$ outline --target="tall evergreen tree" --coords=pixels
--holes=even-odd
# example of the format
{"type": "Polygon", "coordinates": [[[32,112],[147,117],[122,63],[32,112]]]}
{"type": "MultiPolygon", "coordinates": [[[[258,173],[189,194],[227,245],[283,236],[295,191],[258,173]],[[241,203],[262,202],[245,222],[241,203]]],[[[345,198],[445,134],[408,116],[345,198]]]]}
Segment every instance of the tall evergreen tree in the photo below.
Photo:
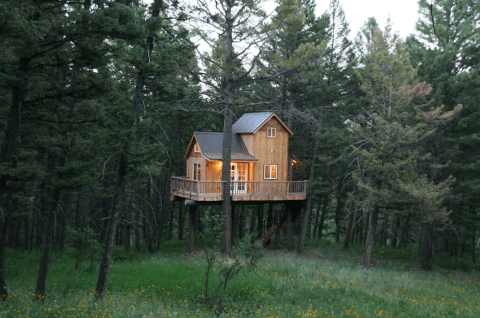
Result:
{"type": "Polygon", "coordinates": [[[257,57],[249,58],[253,51],[262,49],[265,34],[263,29],[265,14],[260,7],[261,1],[257,0],[252,1],[236,0],[215,0],[213,4],[202,0],[198,0],[194,10],[199,13],[197,20],[204,29],[197,28],[197,34],[203,41],[209,45],[211,50],[215,49],[222,53],[221,58],[217,60],[211,57],[215,55],[202,54],[201,58],[204,63],[216,68],[214,77],[203,77],[203,81],[213,89],[220,97],[223,107],[224,122],[223,131],[222,171],[223,195],[222,207],[223,219],[222,242],[221,251],[228,254],[232,249],[231,228],[232,230],[230,187],[230,173],[233,115],[233,107],[235,103],[236,94],[240,87],[250,82],[257,57]],[[214,32],[208,35],[206,30],[214,32]]]}
{"type": "MultiPolygon", "coordinates": [[[[409,200],[414,196],[422,196],[411,189],[425,188],[428,193],[434,193],[435,184],[427,182],[424,176],[418,179],[418,168],[419,154],[424,154],[420,142],[433,133],[433,129],[428,126],[425,121],[426,114],[414,105],[421,101],[430,90],[425,84],[410,85],[416,75],[408,56],[397,37],[391,33],[391,26],[387,25],[383,32],[378,29],[374,30],[369,46],[371,50],[364,60],[364,68],[357,71],[361,86],[370,102],[369,108],[364,111],[363,119],[355,124],[355,130],[359,138],[355,152],[357,153],[358,169],[353,175],[358,187],[363,193],[362,204],[371,210],[369,231],[366,243],[363,262],[365,266],[371,265],[371,261],[378,216],[381,210],[400,211],[407,210],[409,200]]],[[[420,213],[428,211],[417,206],[413,215],[422,222],[429,223],[445,220],[446,211],[431,209],[427,216],[420,213]]],[[[439,195],[429,204],[439,206],[439,195]]]]}

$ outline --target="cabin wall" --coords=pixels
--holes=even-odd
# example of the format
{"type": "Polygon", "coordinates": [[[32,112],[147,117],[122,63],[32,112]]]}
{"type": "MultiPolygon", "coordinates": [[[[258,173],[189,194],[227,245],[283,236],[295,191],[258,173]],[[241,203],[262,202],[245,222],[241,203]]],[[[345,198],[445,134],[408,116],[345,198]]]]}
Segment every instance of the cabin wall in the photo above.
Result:
{"type": "Polygon", "coordinates": [[[207,161],[206,166],[206,179],[203,180],[210,180],[214,181],[216,180],[220,181],[221,180],[222,172],[222,162],[220,161],[207,161]]]}
{"type": "MultiPolygon", "coordinates": [[[[208,161],[207,159],[206,164],[206,178],[202,179],[205,181],[219,181],[221,180],[222,172],[222,165],[221,161],[208,161]]],[[[248,171],[247,180],[250,181],[254,181],[254,164],[251,162],[246,162],[248,166],[248,171]]],[[[232,161],[232,163],[246,163],[242,161],[241,162],[233,161],[232,161]]]]}
{"type": "Polygon", "coordinates": [[[187,159],[186,169],[187,173],[187,178],[189,179],[193,179],[193,163],[200,163],[201,165],[201,180],[205,180],[206,172],[206,160],[200,153],[194,152],[192,151],[190,155],[187,159]]]}
{"type": "Polygon", "coordinates": [[[277,165],[277,180],[267,179],[267,181],[288,181],[288,153],[289,133],[277,119],[273,117],[258,130],[254,135],[254,144],[253,148],[255,156],[258,160],[254,165],[254,181],[265,181],[264,176],[264,165],[277,165]],[[276,128],[276,138],[267,138],[267,128],[276,128]]]}
{"type": "Polygon", "coordinates": [[[255,156],[254,151],[254,135],[252,134],[241,134],[241,136],[248,151],[250,155],[255,156]]]}

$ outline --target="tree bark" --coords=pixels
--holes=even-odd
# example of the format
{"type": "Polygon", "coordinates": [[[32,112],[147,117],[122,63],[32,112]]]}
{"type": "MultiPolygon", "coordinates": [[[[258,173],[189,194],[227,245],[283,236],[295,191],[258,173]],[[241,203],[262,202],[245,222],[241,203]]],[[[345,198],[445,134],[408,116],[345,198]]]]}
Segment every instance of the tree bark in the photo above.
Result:
{"type": "MultiPolygon", "coordinates": [[[[146,199],[144,212],[145,214],[145,231],[146,237],[147,249],[149,252],[153,252],[153,243],[151,230],[152,228],[151,216],[153,213],[152,205],[153,205],[151,194],[151,182],[148,182],[147,185],[146,194],[145,201],[146,199]]],[[[173,215],[173,210],[172,213],[173,215]]]]}
{"type": "Polygon", "coordinates": [[[322,208],[322,210],[319,223],[318,233],[317,235],[319,239],[322,237],[324,222],[325,222],[328,210],[328,195],[326,195],[324,201],[322,208]]]}
{"type": "Polygon", "coordinates": [[[388,219],[388,217],[386,214],[382,223],[381,241],[381,246],[386,246],[387,238],[388,219]]]}
{"type": "Polygon", "coordinates": [[[232,225],[231,230],[231,243],[232,247],[234,246],[234,242],[236,234],[235,230],[235,226],[237,219],[236,221],[235,208],[235,204],[232,203],[231,208],[231,221],[232,225]]]}
{"type": "Polygon", "coordinates": [[[401,230],[401,236],[399,248],[406,248],[408,244],[408,232],[410,220],[409,217],[405,218],[403,226],[401,230]]]}
{"type": "Polygon", "coordinates": [[[315,140],[311,165],[310,169],[310,173],[309,180],[307,186],[306,199],[306,203],[304,215],[301,230],[299,241],[296,252],[300,254],[304,252],[305,239],[307,231],[308,223],[312,207],[313,184],[315,177],[315,170],[316,160],[319,154],[320,144],[320,139],[317,137],[315,140]]]}
{"type": "Polygon", "coordinates": [[[7,286],[4,277],[4,271],[6,259],[6,254],[7,240],[9,228],[9,220],[5,217],[0,221],[2,232],[0,235],[0,296],[4,302],[7,300],[9,296],[7,286]]]}
{"type": "Polygon", "coordinates": [[[128,150],[121,153],[117,176],[117,183],[111,209],[110,209],[105,240],[105,249],[103,254],[96,286],[95,300],[100,300],[106,295],[109,271],[115,238],[115,231],[122,207],[123,197],[128,166],[128,150]]]}
{"type": "Polygon", "coordinates": [[[195,250],[195,244],[194,240],[195,230],[195,214],[197,210],[198,207],[196,206],[189,206],[189,248],[188,252],[192,254],[195,250]]]}
{"type": "Polygon", "coordinates": [[[342,216],[341,218],[342,206],[342,200],[341,193],[342,183],[343,177],[342,179],[341,177],[338,185],[337,202],[335,216],[335,241],[337,244],[340,240],[340,234],[341,222],[342,216]]]}
{"type": "Polygon", "coordinates": [[[184,207],[183,201],[178,201],[178,240],[183,240],[184,221],[183,209],[184,207]]]}
{"type": "Polygon", "coordinates": [[[126,199],[125,208],[123,209],[124,213],[124,251],[129,254],[131,247],[131,233],[130,235],[131,229],[131,218],[130,207],[129,198],[126,199]]]}
{"type": "Polygon", "coordinates": [[[245,217],[245,205],[242,205],[241,211],[238,218],[239,218],[238,227],[238,236],[240,239],[244,237],[245,217]]]}
{"type": "Polygon", "coordinates": [[[140,253],[140,231],[139,226],[140,228],[140,213],[139,198],[140,194],[137,190],[135,191],[134,192],[134,206],[133,208],[135,209],[134,214],[134,249],[136,253],[140,253]]]}
{"type": "Polygon", "coordinates": [[[254,209],[250,209],[250,217],[249,234],[252,235],[253,235],[255,230],[255,226],[256,216],[255,211],[254,209]]]}
{"type": "MultiPolygon", "coordinates": [[[[51,191],[50,197],[46,203],[46,222],[44,242],[44,246],[39,265],[39,270],[35,290],[35,295],[38,300],[43,299],[45,295],[47,277],[49,264],[50,264],[52,251],[52,246],[54,242],[55,218],[57,207],[59,203],[60,193],[61,191],[59,187],[52,185],[53,189],[51,191]]],[[[47,170],[53,175],[55,170],[55,156],[50,154],[48,158],[47,170]]],[[[65,157],[60,158],[59,166],[63,166],[65,162],[65,157]]],[[[57,175],[58,176],[61,180],[61,175],[57,175]]]]}
{"type": "Polygon", "coordinates": [[[288,251],[290,252],[294,251],[293,232],[292,212],[293,208],[293,203],[286,203],[287,223],[287,241],[288,251]]]}
{"type": "Polygon", "coordinates": [[[395,248],[397,245],[398,238],[400,231],[400,218],[398,215],[394,215],[394,217],[392,227],[392,231],[390,241],[390,246],[395,248]]]}
{"type": "Polygon", "coordinates": [[[419,261],[420,265],[423,270],[430,270],[431,268],[430,262],[431,262],[433,254],[433,224],[424,224],[421,228],[421,241],[419,251],[419,261]]]}
{"type": "Polygon", "coordinates": [[[368,234],[365,245],[365,249],[364,253],[363,264],[365,266],[371,266],[372,252],[373,254],[374,241],[377,223],[378,219],[379,209],[377,205],[376,204],[371,214],[368,234]]]}
{"type": "Polygon", "coordinates": [[[352,208],[348,216],[348,223],[344,241],[343,248],[344,249],[348,249],[349,247],[350,242],[350,238],[353,234],[352,232],[353,228],[354,218],[354,205],[352,205],[352,208]]]}
{"type": "Polygon", "coordinates": [[[319,198],[315,215],[315,220],[313,230],[313,238],[315,238],[317,237],[318,229],[319,216],[321,215],[321,198],[319,198]]]}
{"type": "Polygon", "coordinates": [[[472,260],[475,265],[476,263],[476,232],[476,228],[474,223],[472,226],[472,260]]]}
{"type": "Polygon", "coordinates": [[[259,203],[261,204],[258,204],[257,218],[257,238],[259,241],[263,235],[263,228],[264,230],[263,221],[263,204],[259,203]]]}
{"type": "Polygon", "coordinates": [[[221,253],[230,253],[232,249],[231,230],[232,225],[231,218],[231,206],[230,183],[230,174],[232,139],[233,111],[234,89],[235,80],[234,79],[234,71],[233,60],[234,56],[233,47],[233,31],[234,23],[232,11],[232,5],[231,1],[225,1],[225,49],[225,74],[223,79],[224,109],[224,127],[223,131],[222,160],[223,164],[222,169],[222,181],[224,186],[222,206],[223,221],[222,232],[222,240],[221,253]]]}

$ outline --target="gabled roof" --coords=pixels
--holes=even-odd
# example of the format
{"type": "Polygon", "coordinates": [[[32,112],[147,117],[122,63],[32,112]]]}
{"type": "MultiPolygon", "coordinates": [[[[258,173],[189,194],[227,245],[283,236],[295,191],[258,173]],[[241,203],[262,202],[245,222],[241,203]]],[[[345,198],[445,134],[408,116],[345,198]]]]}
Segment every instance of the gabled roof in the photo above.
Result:
{"type": "MultiPolygon", "coordinates": [[[[222,160],[223,133],[209,132],[194,132],[192,139],[185,155],[186,158],[190,152],[193,148],[195,141],[195,139],[198,144],[201,152],[203,156],[210,160],[222,160]]],[[[232,160],[247,161],[257,161],[257,159],[249,154],[247,149],[240,135],[234,134],[232,137],[232,147],[231,158],[232,160]]]]}
{"type": "Polygon", "coordinates": [[[265,124],[270,118],[275,117],[290,134],[293,135],[292,131],[286,126],[274,112],[260,112],[258,113],[247,113],[240,117],[236,123],[232,127],[233,132],[238,134],[247,133],[253,134],[265,124]]]}

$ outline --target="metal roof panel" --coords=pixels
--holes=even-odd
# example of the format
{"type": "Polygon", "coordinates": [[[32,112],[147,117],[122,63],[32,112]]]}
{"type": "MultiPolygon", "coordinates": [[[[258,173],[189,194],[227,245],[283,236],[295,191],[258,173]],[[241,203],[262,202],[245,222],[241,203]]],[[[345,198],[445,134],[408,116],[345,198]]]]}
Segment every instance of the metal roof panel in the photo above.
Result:
{"type": "Polygon", "coordinates": [[[245,133],[254,133],[264,122],[270,118],[273,112],[261,112],[257,113],[247,113],[240,117],[237,121],[232,128],[233,132],[238,134],[245,133]]]}

